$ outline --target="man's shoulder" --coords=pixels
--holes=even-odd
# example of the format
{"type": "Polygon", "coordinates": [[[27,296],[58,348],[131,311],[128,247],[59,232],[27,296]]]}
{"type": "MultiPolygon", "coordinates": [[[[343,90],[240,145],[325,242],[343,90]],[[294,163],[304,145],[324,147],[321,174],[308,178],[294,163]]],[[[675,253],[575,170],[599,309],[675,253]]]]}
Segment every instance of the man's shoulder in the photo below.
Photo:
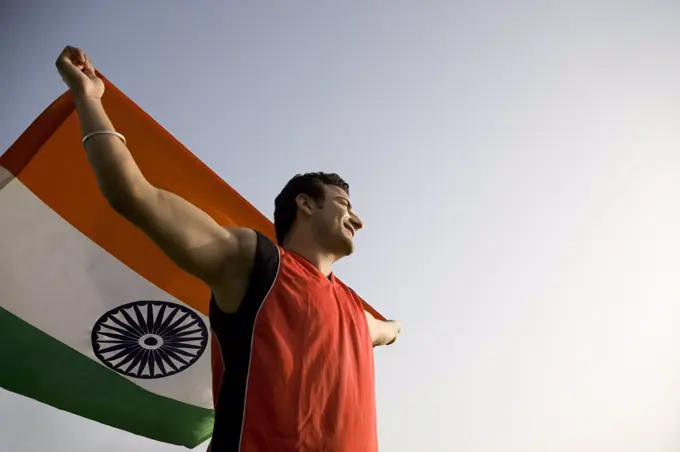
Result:
{"type": "Polygon", "coordinates": [[[244,227],[225,227],[224,229],[229,232],[234,244],[236,245],[235,249],[238,257],[244,258],[249,261],[254,260],[258,253],[263,253],[267,254],[274,252],[278,253],[279,248],[277,244],[272,241],[267,235],[255,229],[244,227]]]}
{"type": "Polygon", "coordinates": [[[237,227],[226,227],[232,241],[232,253],[224,264],[223,277],[211,287],[217,306],[226,313],[233,313],[239,308],[250,287],[255,291],[253,296],[257,299],[262,288],[272,284],[276,276],[278,265],[278,248],[272,241],[263,234],[251,228],[237,227]]]}
{"type": "Polygon", "coordinates": [[[223,229],[227,232],[228,240],[228,246],[226,247],[224,267],[225,272],[232,276],[241,275],[245,272],[249,272],[255,257],[258,243],[257,232],[252,229],[240,227],[226,227],[223,229]]]}
{"type": "Polygon", "coordinates": [[[243,227],[224,227],[225,230],[236,240],[243,243],[256,243],[257,237],[258,232],[254,229],[243,227]]]}

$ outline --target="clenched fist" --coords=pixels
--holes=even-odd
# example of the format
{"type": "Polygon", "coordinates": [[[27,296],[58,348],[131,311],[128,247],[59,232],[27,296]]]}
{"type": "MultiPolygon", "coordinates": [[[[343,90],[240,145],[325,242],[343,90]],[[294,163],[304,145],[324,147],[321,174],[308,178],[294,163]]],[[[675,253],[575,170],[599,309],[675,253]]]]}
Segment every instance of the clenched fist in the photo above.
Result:
{"type": "Polygon", "coordinates": [[[66,46],[55,62],[59,73],[73,95],[76,102],[82,100],[89,98],[100,99],[104,93],[105,87],[103,81],[96,75],[94,67],[92,63],[82,49],[66,46]]]}
{"type": "Polygon", "coordinates": [[[385,345],[390,345],[396,341],[402,329],[402,326],[400,322],[392,320],[388,320],[386,323],[389,327],[385,345]]]}

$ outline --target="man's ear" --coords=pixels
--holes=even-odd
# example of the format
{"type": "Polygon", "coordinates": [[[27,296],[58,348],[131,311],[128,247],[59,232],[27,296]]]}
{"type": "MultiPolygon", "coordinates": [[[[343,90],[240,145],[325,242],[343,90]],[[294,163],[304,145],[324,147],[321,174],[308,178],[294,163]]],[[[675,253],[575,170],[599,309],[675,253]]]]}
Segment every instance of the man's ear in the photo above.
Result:
{"type": "Polygon", "coordinates": [[[295,197],[297,207],[301,211],[306,215],[311,215],[313,210],[314,202],[307,194],[302,193],[295,197]]]}

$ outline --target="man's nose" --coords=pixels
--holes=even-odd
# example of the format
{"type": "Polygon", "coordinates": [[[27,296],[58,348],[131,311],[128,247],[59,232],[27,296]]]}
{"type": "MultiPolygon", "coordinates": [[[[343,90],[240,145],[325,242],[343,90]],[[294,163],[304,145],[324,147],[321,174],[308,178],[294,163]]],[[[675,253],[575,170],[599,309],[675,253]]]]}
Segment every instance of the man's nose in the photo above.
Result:
{"type": "Polygon", "coordinates": [[[350,218],[350,221],[355,231],[357,231],[362,228],[363,228],[363,223],[360,218],[356,215],[352,214],[350,218]]]}

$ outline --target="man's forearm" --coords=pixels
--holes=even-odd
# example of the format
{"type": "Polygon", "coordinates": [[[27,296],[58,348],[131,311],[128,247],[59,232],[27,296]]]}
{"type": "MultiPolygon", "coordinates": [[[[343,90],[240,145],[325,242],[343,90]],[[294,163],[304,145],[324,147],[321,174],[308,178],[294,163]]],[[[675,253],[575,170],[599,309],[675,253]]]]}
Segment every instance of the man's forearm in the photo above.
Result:
{"type": "MultiPolygon", "coordinates": [[[[94,135],[86,141],[85,147],[89,161],[96,175],[100,188],[107,199],[113,204],[117,204],[133,197],[136,190],[146,182],[127,147],[119,137],[108,134],[94,135]]],[[[83,136],[93,132],[106,131],[116,131],[104,109],[100,99],[87,98],[80,100],[76,100],[76,108],[80,122],[83,136]]]]}

